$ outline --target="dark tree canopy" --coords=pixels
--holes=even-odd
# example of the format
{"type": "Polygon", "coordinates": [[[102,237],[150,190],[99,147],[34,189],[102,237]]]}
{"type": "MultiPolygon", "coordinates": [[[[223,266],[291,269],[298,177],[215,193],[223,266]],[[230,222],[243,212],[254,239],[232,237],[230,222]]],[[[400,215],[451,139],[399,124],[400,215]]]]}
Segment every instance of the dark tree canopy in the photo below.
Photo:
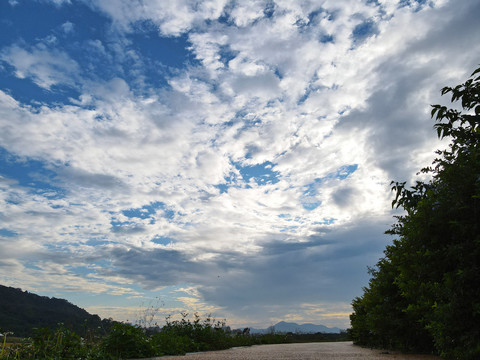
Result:
{"type": "Polygon", "coordinates": [[[479,67],[463,85],[442,88],[442,95],[451,94],[451,102],[461,102],[461,111],[434,104],[431,114],[436,121],[435,128],[440,138],[450,138],[451,142],[446,150],[437,151],[438,156],[430,167],[424,168],[421,172],[431,174],[432,178],[428,183],[418,182],[408,190],[404,183],[392,182],[392,190],[397,194],[391,205],[405,209],[405,215],[397,217],[397,221],[387,233],[394,235],[398,238],[384,251],[385,255],[370,272],[372,277],[362,296],[354,299],[352,303],[354,312],[351,316],[351,335],[356,344],[412,351],[434,352],[448,359],[480,359],[480,116],[480,69],[479,67]]]}
{"type": "Polygon", "coordinates": [[[93,315],[63,299],[53,298],[41,296],[19,289],[0,285],[0,332],[12,332],[16,336],[24,337],[33,335],[33,329],[47,327],[56,328],[59,323],[63,323],[65,327],[85,336],[86,329],[108,329],[111,325],[111,320],[101,320],[98,315],[93,315]]]}

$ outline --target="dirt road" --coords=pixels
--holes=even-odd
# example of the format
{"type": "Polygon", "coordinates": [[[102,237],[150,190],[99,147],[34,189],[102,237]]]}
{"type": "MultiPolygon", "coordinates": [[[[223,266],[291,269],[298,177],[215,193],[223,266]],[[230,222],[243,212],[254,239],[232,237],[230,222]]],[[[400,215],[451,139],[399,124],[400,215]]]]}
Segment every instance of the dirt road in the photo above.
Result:
{"type": "Polygon", "coordinates": [[[192,353],[184,356],[162,357],[153,359],[170,360],[268,360],[354,360],[441,360],[437,357],[428,355],[407,355],[392,353],[387,353],[383,351],[366,349],[354,345],[350,342],[331,342],[327,343],[286,344],[272,345],[264,345],[229,349],[229,350],[199,353],[192,353]]]}

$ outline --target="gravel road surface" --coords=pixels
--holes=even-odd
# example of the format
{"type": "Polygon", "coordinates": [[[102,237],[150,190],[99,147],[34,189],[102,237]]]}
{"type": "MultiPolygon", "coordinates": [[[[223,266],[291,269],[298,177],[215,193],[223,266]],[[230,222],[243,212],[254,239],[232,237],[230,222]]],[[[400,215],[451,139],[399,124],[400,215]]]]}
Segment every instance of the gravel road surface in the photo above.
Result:
{"type": "Polygon", "coordinates": [[[440,360],[439,357],[427,355],[407,355],[375,350],[367,349],[353,345],[352,342],[328,342],[326,343],[313,343],[291,344],[267,345],[261,345],[249,347],[233,348],[228,350],[198,353],[192,353],[182,356],[172,356],[152,358],[152,359],[171,360],[262,360],[270,359],[279,360],[352,360],[440,360]]]}

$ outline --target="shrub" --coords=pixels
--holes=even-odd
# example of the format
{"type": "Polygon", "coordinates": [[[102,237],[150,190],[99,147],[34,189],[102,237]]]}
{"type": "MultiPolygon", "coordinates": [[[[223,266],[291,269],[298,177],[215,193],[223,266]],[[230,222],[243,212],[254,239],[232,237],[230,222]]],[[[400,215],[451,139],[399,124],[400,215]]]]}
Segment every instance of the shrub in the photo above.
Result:
{"type": "Polygon", "coordinates": [[[103,338],[100,347],[103,352],[112,355],[117,359],[124,358],[143,357],[147,357],[155,355],[154,349],[149,339],[140,327],[121,323],[115,323],[113,326],[109,334],[103,338]]]}

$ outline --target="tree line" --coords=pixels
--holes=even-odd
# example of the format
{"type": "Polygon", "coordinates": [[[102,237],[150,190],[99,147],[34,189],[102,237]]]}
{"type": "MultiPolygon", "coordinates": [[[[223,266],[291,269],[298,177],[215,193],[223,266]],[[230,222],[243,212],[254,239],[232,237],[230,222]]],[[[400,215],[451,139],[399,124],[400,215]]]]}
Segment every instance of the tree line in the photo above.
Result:
{"type": "Polygon", "coordinates": [[[0,331],[6,331],[13,332],[15,336],[26,337],[33,335],[33,329],[37,328],[48,327],[55,328],[59,322],[66,327],[79,334],[84,334],[87,329],[98,329],[106,332],[112,325],[113,321],[109,319],[102,319],[97,315],[93,315],[66,300],[52,297],[41,296],[16,288],[0,285],[0,331]]]}
{"type": "Polygon", "coordinates": [[[356,343],[368,346],[434,353],[448,359],[480,359],[480,353],[480,145],[480,68],[477,68],[465,83],[452,87],[443,87],[441,95],[451,95],[451,102],[458,104],[452,108],[433,104],[431,114],[435,122],[434,127],[439,138],[447,138],[451,140],[447,149],[436,151],[437,157],[431,165],[420,171],[431,176],[431,181],[417,183],[408,189],[405,182],[391,182],[395,196],[391,206],[404,209],[404,215],[396,217],[396,223],[386,232],[396,237],[392,244],[386,247],[383,258],[369,271],[371,278],[361,297],[353,299],[350,334],[356,343]]]}

